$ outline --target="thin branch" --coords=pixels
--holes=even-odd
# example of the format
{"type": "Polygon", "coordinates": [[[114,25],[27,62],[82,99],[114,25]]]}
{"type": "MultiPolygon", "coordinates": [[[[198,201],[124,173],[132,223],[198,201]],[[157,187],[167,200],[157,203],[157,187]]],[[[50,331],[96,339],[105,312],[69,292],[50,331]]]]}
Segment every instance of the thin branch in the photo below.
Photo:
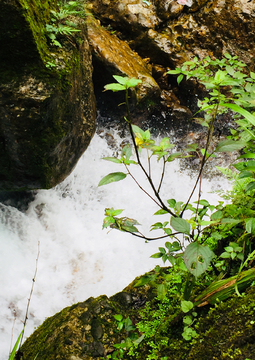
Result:
{"type": "Polygon", "coordinates": [[[161,207],[161,205],[146,191],[139,183],[132,174],[128,168],[126,164],[124,164],[128,173],[132,178],[141,190],[153,201],[157,204],[157,206],[161,207]]]}
{"type": "Polygon", "coordinates": [[[211,139],[214,127],[213,126],[216,118],[218,107],[219,105],[217,104],[216,108],[215,106],[215,111],[214,116],[211,121],[207,136],[207,138],[205,150],[201,163],[201,167],[194,186],[188,199],[180,215],[180,217],[182,217],[184,212],[186,209],[194,193],[203,171],[204,167],[205,164],[207,160],[206,155],[207,157],[207,152],[211,139]]]}
{"type": "Polygon", "coordinates": [[[157,192],[159,193],[162,185],[165,172],[165,163],[166,165],[165,157],[163,157],[163,166],[162,171],[161,178],[158,188],[157,192]]]}
{"type": "Polygon", "coordinates": [[[164,210],[171,214],[172,216],[177,217],[177,215],[172,212],[164,203],[158,193],[155,187],[151,178],[145,169],[141,162],[140,158],[136,144],[134,134],[132,128],[132,124],[130,118],[130,113],[128,103],[128,99],[127,90],[126,93],[126,101],[127,111],[128,117],[127,117],[129,128],[129,132],[130,132],[134,148],[135,148],[135,152],[137,160],[137,162],[144,173],[149,182],[152,189],[154,193],[160,204],[160,207],[164,210]]]}
{"type": "Polygon", "coordinates": [[[169,235],[165,235],[158,237],[153,238],[149,238],[143,235],[139,235],[133,232],[131,232],[127,230],[121,228],[121,232],[122,231],[129,233],[134,236],[141,238],[148,241],[152,241],[162,239],[168,237],[173,237],[179,234],[183,234],[179,232],[173,233],[169,235]]]}
{"type": "MultiPolygon", "coordinates": [[[[32,280],[32,284],[30,294],[28,300],[26,311],[24,323],[24,330],[26,325],[26,324],[28,317],[28,313],[31,299],[33,292],[36,276],[37,275],[38,263],[40,252],[40,241],[38,241],[38,249],[36,261],[36,264],[34,276],[32,280]]],[[[22,336],[20,342],[19,348],[18,352],[19,351],[21,346],[24,334],[24,332],[23,330],[22,336]]]]}

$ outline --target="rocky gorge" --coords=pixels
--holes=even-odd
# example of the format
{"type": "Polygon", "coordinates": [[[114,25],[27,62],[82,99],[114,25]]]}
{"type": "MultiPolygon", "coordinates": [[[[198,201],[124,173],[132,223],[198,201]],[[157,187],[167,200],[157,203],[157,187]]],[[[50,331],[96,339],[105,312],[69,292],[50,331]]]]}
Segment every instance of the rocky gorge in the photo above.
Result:
{"type": "MultiPolygon", "coordinates": [[[[5,51],[0,54],[0,191],[17,191],[52,188],[71,173],[81,155],[88,146],[96,128],[96,107],[108,114],[121,102],[119,98],[112,99],[110,95],[102,92],[104,84],[112,81],[113,74],[137,78],[143,81],[133,98],[133,108],[138,101],[136,112],[137,123],[143,124],[151,114],[164,114],[164,125],[187,123],[195,107],[195,98],[205,91],[202,86],[192,81],[184,82],[178,87],[175,76],[168,76],[166,72],[197,56],[200,60],[207,56],[220,58],[227,52],[245,62],[250,70],[254,71],[255,2],[247,0],[195,0],[190,8],[173,0],[146,1],[142,0],[98,0],[79,3],[79,15],[70,13],[62,19],[52,16],[60,12],[63,5],[55,1],[5,0],[0,3],[0,45],[5,51]],[[76,29],[66,34],[53,29],[57,19],[58,24],[76,29]],[[68,18],[73,25],[64,22],[68,18]]],[[[155,288],[157,284],[153,281],[137,287],[137,279],[120,293],[110,297],[102,296],[76,304],[47,319],[24,344],[17,355],[16,359],[54,359],[87,360],[107,358],[114,350],[113,345],[125,340],[127,333],[117,333],[113,315],[120,314],[131,319],[134,325],[140,320],[139,309],[149,302],[156,303],[155,288]]],[[[159,359],[252,359],[254,351],[254,287],[250,288],[244,298],[240,299],[232,295],[224,302],[201,308],[197,327],[198,339],[192,343],[184,341],[181,335],[182,316],[177,316],[175,321],[164,330],[175,345],[170,349],[162,349],[159,359]]],[[[147,359],[149,352],[147,345],[136,359],[147,359]]],[[[156,280],[160,283],[162,274],[171,270],[162,268],[156,280]]],[[[115,117],[122,116],[121,109],[113,112],[115,117]]]]}

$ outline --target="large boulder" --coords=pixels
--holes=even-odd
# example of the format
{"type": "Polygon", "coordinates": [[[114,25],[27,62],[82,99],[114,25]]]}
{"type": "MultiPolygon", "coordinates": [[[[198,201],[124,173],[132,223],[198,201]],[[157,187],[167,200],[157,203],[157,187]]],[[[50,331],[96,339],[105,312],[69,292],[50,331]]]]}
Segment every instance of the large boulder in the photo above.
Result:
{"type": "Polygon", "coordinates": [[[72,170],[80,157],[86,149],[94,133],[96,113],[92,77],[91,55],[87,38],[87,31],[84,20],[80,19],[77,23],[77,27],[80,31],[68,37],[62,36],[59,40],[62,47],[53,46],[47,37],[46,30],[46,25],[51,23],[51,10],[58,12],[57,2],[44,0],[37,1],[9,0],[2,0],[0,6],[0,74],[0,190],[18,190],[44,188],[50,188],[62,181],[72,170]]]}

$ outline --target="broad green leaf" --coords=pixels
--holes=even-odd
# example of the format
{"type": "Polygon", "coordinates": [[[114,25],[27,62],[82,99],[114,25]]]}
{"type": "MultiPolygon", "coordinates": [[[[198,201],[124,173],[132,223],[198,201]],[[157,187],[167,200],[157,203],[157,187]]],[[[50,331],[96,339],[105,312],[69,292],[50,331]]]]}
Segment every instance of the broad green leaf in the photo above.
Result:
{"type": "Polygon", "coordinates": [[[107,175],[103,178],[100,181],[98,185],[99,186],[105,185],[110,183],[119,181],[125,179],[127,175],[125,173],[119,172],[114,172],[116,173],[111,173],[107,175]]]}
{"type": "Polygon", "coordinates": [[[239,173],[239,174],[238,178],[240,179],[244,178],[253,177],[253,173],[249,171],[244,171],[246,170],[242,171],[239,173]]]}
{"type": "Polygon", "coordinates": [[[217,211],[211,215],[211,220],[213,221],[220,220],[222,217],[223,216],[223,212],[220,210],[217,211]]]}
{"type": "Polygon", "coordinates": [[[218,70],[215,74],[215,79],[216,83],[220,83],[221,82],[225,79],[226,75],[226,72],[221,70],[218,70]]]}
{"type": "Polygon", "coordinates": [[[166,253],[166,252],[165,248],[161,247],[159,247],[159,251],[164,254],[166,253]]]}
{"type": "Polygon", "coordinates": [[[174,70],[170,70],[166,73],[172,75],[177,74],[179,74],[183,71],[182,70],[178,68],[174,70]]]}
{"type": "Polygon", "coordinates": [[[182,302],[181,300],[181,309],[184,313],[188,313],[194,306],[194,304],[190,301],[183,300],[182,302]]]}
{"type": "Polygon", "coordinates": [[[133,132],[137,135],[135,136],[140,135],[141,139],[145,138],[144,137],[144,132],[141,128],[137,126],[132,124],[132,128],[133,132]]]}
{"type": "Polygon", "coordinates": [[[168,137],[163,138],[160,142],[160,148],[163,150],[169,149],[175,146],[176,145],[170,144],[170,141],[168,137]]]}
{"type": "Polygon", "coordinates": [[[106,228],[111,225],[114,224],[115,224],[116,220],[115,221],[114,217],[110,216],[108,216],[104,218],[103,223],[102,229],[106,228]]]}
{"type": "Polygon", "coordinates": [[[117,321],[121,321],[123,318],[124,317],[120,314],[116,314],[118,315],[114,315],[114,317],[117,321]]]}
{"type": "Polygon", "coordinates": [[[244,116],[251,124],[255,126],[255,116],[251,114],[251,113],[246,110],[235,104],[229,104],[221,103],[218,105],[225,107],[226,107],[244,116]]]}
{"type": "Polygon", "coordinates": [[[112,90],[114,92],[126,90],[125,86],[122,85],[117,83],[110,83],[112,84],[108,84],[104,86],[105,90],[112,90]]]}
{"type": "Polygon", "coordinates": [[[158,211],[153,214],[156,215],[168,214],[168,212],[162,209],[158,210],[158,211]]]}
{"type": "Polygon", "coordinates": [[[163,255],[161,252],[160,253],[156,253],[150,256],[152,258],[161,258],[163,255]]]}
{"type": "Polygon", "coordinates": [[[114,157],[106,157],[102,158],[102,159],[116,163],[122,163],[122,161],[121,160],[114,157]]]}
{"type": "Polygon", "coordinates": [[[167,202],[170,208],[174,208],[176,204],[176,200],[174,199],[171,199],[167,200],[167,202]]]}
{"type": "Polygon", "coordinates": [[[230,258],[231,256],[232,255],[228,252],[224,252],[219,256],[222,258],[230,258]]]}
{"type": "Polygon", "coordinates": [[[181,152],[178,152],[174,153],[170,154],[170,155],[167,159],[168,162],[170,162],[174,160],[179,157],[181,157],[182,153],[181,152]]]}
{"type": "Polygon", "coordinates": [[[180,232],[189,235],[190,233],[190,224],[184,219],[176,217],[171,217],[170,224],[173,228],[175,230],[178,232],[180,232]]]}
{"type": "Polygon", "coordinates": [[[132,150],[129,144],[128,144],[124,146],[121,153],[123,157],[124,156],[127,158],[125,159],[130,159],[130,158],[132,154],[132,150]]]}
{"type": "Polygon", "coordinates": [[[226,139],[218,143],[217,148],[216,146],[215,152],[229,152],[239,150],[246,146],[246,143],[243,141],[235,141],[230,139],[226,139]]]}
{"type": "Polygon", "coordinates": [[[238,157],[241,158],[254,158],[255,160],[255,153],[248,153],[244,154],[238,157]]]}
{"type": "Polygon", "coordinates": [[[227,218],[223,218],[222,220],[221,218],[221,223],[226,224],[234,224],[234,225],[239,223],[243,221],[239,219],[227,218]]]}
{"type": "Polygon", "coordinates": [[[124,77],[117,75],[113,75],[113,77],[118,83],[122,85],[126,85],[126,83],[129,79],[128,77],[124,77]]]}
{"type": "Polygon", "coordinates": [[[199,242],[194,242],[190,244],[189,244],[185,250],[183,257],[186,266],[189,271],[196,277],[200,276],[200,275],[206,271],[211,261],[215,254],[212,252],[208,246],[204,246],[198,243],[199,242]]]}
{"type": "Polygon", "coordinates": [[[112,216],[116,216],[122,213],[123,211],[123,209],[122,209],[106,208],[105,211],[105,215],[112,216]]]}
{"type": "Polygon", "coordinates": [[[185,75],[181,74],[177,77],[177,82],[179,85],[182,80],[184,76],[185,75]]]}
{"type": "Polygon", "coordinates": [[[131,87],[135,87],[139,84],[143,82],[141,81],[143,80],[133,78],[129,79],[126,83],[126,85],[129,89],[131,87]]]}
{"type": "Polygon", "coordinates": [[[255,234],[255,218],[252,218],[248,219],[245,223],[245,227],[247,232],[250,233],[255,234]]]}
{"type": "Polygon", "coordinates": [[[245,170],[246,171],[255,171],[255,162],[254,160],[250,160],[246,162],[240,162],[236,164],[232,165],[238,170],[241,171],[245,170]]]}
{"type": "Polygon", "coordinates": [[[250,72],[250,77],[253,79],[255,79],[255,73],[254,72],[250,72]]]}
{"type": "Polygon", "coordinates": [[[232,57],[229,53],[225,53],[223,54],[227,59],[231,59],[232,57]]]}
{"type": "Polygon", "coordinates": [[[192,318],[193,317],[188,316],[184,316],[183,319],[183,323],[187,325],[191,325],[193,321],[192,318]]]}
{"type": "MultiPolygon", "coordinates": [[[[208,207],[210,205],[208,201],[206,200],[201,199],[200,201],[199,199],[199,205],[207,206],[208,207]]],[[[193,202],[196,203],[198,203],[198,201],[193,202]]]]}
{"type": "Polygon", "coordinates": [[[255,189],[255,181],[253,181],[249,183],[246,187],[245,191],[250,191],[254,189],[255,189]]]}

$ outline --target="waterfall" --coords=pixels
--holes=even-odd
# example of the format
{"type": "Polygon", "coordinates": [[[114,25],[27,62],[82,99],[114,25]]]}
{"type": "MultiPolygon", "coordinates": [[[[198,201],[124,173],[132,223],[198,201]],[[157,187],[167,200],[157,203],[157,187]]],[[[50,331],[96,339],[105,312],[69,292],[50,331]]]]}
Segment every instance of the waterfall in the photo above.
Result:
{"type": "MultiPolygon", "coordinates": [[[[0,264],[1,277],[0,282],[1,291],[0,302],[0,360],[7,360],[13,334],[13,346],[22,328],[35,269],[39,243],[40,249],[36,279],[30,305],[25,333],[26,338],[48,317],[53,315],[65,307],[80,301],[103,294],[110,296],[124,288],[137,276],[154,268],[157,264],[162,265],[161,259],[153,259],[149,256],[157,251],[159,246],[164,246],[165,240],[147,242],[115,230],[101,230],[105,208],[125,209],[122,215],[134,218],[142,224],[139,228],[148,235],[153,236],[148,230],[151,224],[168,218],[167,216],[159,217],[152,216],[158,208],[136,185],[130,177],[122,181],[99,187],[97,185],[102,177],[111,172],[124,171],[121,166],[101,159],[105,156],[113,156],[122,140],[115,130],[105,134],[96,134],[87,150],[80,160],[71,175],[55,188],[48,190],[39,190],[25,212],[9,205],[0,204],[1,259],[0,264]]],[[[181,171],[179,162],[175,161],[169,164],[162,188],[162,199],[174,198],[185,202],[195,181],[185,170],[181,171]]],[[[212,190],[229,187],[228,182],[222,178],[210,180],[203,180],[203,197],[216,204],[219,198],[212,190]]],[[[143,175],[134,166],[134,174],[142,182],[144,187],[148,188],[148,184],[143,175]]],[[[160,165],[156,161],[153,165],[158,182],[160,175],[160,165]]]]}

